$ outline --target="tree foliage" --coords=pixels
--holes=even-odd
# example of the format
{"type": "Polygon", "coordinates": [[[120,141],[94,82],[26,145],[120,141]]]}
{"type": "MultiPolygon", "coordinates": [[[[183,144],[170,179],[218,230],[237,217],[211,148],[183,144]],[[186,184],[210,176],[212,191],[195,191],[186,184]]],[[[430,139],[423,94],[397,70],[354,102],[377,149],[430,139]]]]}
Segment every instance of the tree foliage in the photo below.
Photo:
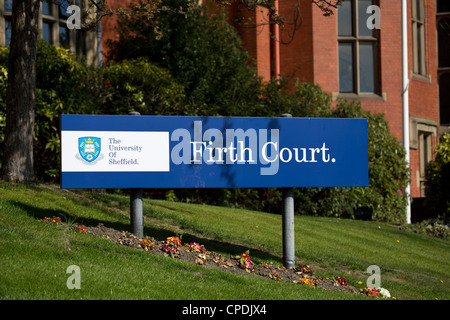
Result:
{"type": "MultiPolygon", "coordinates": [[[[250,58],[247,52],[242,49],[242,43],[236,32],[226,21],[223,12],[210,10],[205,6],[196,6],[190,10],[188,14],[182,15],[173,10],[180,7],[184,8],[191,2],[183,0],[170,0],[164,2],[163,6],[175,9],[162,11],[158,18],[158,28],[155,29],[153,21],[148,21],[145,15],[138,14],[121,17],[118,28],[119,40],[110,42],[111,56],[114,60],[135,59],[139,57],[146,57],[151,61],[168,70],[177,82],[184,86],[188,102],[197,115],[221,115],[225,116],[234,115],[257,99],[260,82],[256,76],[256,71],[250,64],[250,58]]],[[[138,0],[130,4],[131,11],[136,6],[141,6],[144,0],[138,0]]]]}
{"type": "Polygon", "coordinates": [[[103,84],[102,100],[99,106],[99,112],[106,114],[127,114],[132,111],[136,111],[143,115],[185,115],[190,113],[188,107],[186,107],[186,96],[184,91],[184,87],[177,83],[175,81],[168,71],[149,62],[147,58],[143,57],[135,60],[125,60],[120,62],[113,62],[108,64],[99,71],[103,84]]]}

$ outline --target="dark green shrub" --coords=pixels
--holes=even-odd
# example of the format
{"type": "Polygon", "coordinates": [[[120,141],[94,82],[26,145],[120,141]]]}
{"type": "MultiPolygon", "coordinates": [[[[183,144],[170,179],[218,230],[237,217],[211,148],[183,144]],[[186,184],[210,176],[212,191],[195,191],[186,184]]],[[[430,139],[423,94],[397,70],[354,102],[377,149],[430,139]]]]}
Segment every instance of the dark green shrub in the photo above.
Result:
{"type": "MultiPolygon", "coordinates": [[[[174,79],[185,88],[186,95],[195,115],[220,115],[225,116],[236,115],[258,101],[260,83],[255,70],[249,65],[250,57],[242,48],[241,40],[234,29],[226,21],[224,15],[217,9],[210,13],[206,6],[195,6],[190,8],[188,13],[182,15],[178,12],[181,7],[184,11],[195,2],[183,0],[170,0],[164,2],[158,17],[158,27],[156,28],[153,20],[148,20],[145,14],[134,14],[130,16],[121,18],[118,31],[119,40],[109,43],[111,48],[110,55],[117,61],[147,57],[152,62],[168,70],[174,79]]],[[[130,6],[140,6],[142,0],[131,2],[130,6]]]]}
{"type": "Polygon", "coordinates": [[[327,94],[316,84],[305,82],[300,83],[297,78],[293,90],[289,86],[289,78],[283,78],[281,79],[273,79],[262,87],[262,93],[259,101],[258,108],[248,111],[246,115],[251,116],[279,117],[284,114],[288,113],[295,117],[328,117],[331,113],[331,97],[327,94]]]}
{"type": "MultiPolygon", "coordinates": [[[[388,123],[384,118],[383,114],[370,112],[362,110],[360,103],[342,100],[334,109],[331,104],[331,97],[327,94],[316,84],[295,82],[295,91],[290,92],[287,86],[288,80],[274,81],[265,85],[260,103],[263,116],[279,116],[284,113],[289,113],[296,117],[364,118],[368,120],[369,188],[295,188],[296,212],[302,214],[325,216],[352,217],[354,207],[370,206],[374,209],[374,219],[398,222],[404,221],[407,199],[403,191],[409,179],[409,171],[405,159],[405,151],[396,139],[390,134],[388,123]]],[[[281,208],[281,190],[272,202],[270,208],[274,208],[274,212],[280,212],[281,208]],[[280,202],[276,204],[277,198],[280,202]]],[[[252,197],[259,201],[259,197],[252,197]]],[[[266,206],[265,211],[270,209],[266,206]]]]}
{"type": "Polygon", "coordinates": [[[140,58],[135,60],[125,60],[119,63],[113,62],[102,68],[100,73],[103,80],[103,99],[99,111],[105,114],[127,114],[132,110],[148,115],[186,115],[190,113],[186,103],[186,99],[183,87],[175,82],[168,71],[161,68],[151,63],[145,58],[140,58]]]}
{"type": "Polygon", "coordinates": [[[36,70],[36,103],[34,135],[35,139],[34,148],[34,167],[36,179],[46,181],[57,181],[60,173],[60,144],[59,129],[60,115],[64,113],[95,113],[95,107],[94,98],[91,94],[91,87],[98,85],[87,82],[89,70],[84,63],[77,61],[73,54],[66,49],[51,45],[42,40],[38,44],[36,70]]]}
{"type": "Polygon", "coordinates": [[[362,110],[359,103],[350,103],[346,101],[341,101],[337,107],[331,112],[331,117],[346,118],[366,118],[368,122],[368,147],[369,169],[369,188],[351,188],[349,195],[354,206],[372,206],[375,219],[396,222],[403,222],[405,218],[405,210],[407,202],[407,197],[403,191],[409,180],[409,170],[405,158],[405,150],[392,134],[390,134],[388,122],[384,119],[384,115],[380,113],[373,113],[362,110]]]}

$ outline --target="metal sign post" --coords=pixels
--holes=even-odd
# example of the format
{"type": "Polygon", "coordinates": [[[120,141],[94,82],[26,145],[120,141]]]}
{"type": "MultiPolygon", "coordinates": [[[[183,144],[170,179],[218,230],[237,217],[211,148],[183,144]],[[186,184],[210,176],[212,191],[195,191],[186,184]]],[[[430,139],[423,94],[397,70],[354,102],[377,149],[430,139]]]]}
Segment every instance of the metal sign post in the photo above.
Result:
{"type": "MultiPolygon", "coordinates": [[[[290,269],[294,268],[295,264],[295,242],[294,219],[294,188],[289,187],[287,188],[283,188],[283,205],[282,226],[283,248],[283,264],[286,269],[290,269]]],[[[292,118],[292,115],[290,114],[283,114],[282,117],[292,118]]]]}
{"type": "Polygon", "coordinates": [[[131,231],[136,237],[142,238],[144,234],[143,229],[144,224],[143,219],[143,193],[142,189],[138,188],[132,188],[130,196],[130,219],[131,231]]]}
{"type": "Polygon", "coordinates": [[[295,243],[294,220],[294,188],[283,188],[284,192],[283,197],[284,198],[283,203],[282,229],[283,231],[283,264],[286,269],[290,269],[294,268],[295,264],[295,243]]]}
{"type": "MultiPolygon", "coordinates": [[[[143,212],[143,188],[132,188],[130,194],[130,217],[131,233],[140,238],[144,237],[143,227],[144,229],[143,212]]],[[[139,112],[134,111],[129,113],[131,115],[140,115],[139,112]]]]}

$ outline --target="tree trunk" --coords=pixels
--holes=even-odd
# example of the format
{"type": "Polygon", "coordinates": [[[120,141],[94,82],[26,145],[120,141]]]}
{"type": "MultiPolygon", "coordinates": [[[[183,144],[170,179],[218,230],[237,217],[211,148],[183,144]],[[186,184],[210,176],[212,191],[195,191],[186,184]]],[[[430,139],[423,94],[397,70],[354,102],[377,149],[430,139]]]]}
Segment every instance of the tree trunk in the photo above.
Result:
{"type": "Polygon", "coordinates": [[[6,119],[5,142],[1,176],[4,181],[29,182],[34,181],[33,158],[33,137],[35,110],[36,66],[36,60],[39,14],[40,0],[14,0],[12,11],[12,21],[11,25],[12,33],[10,49],[8,72],[8,81],[6,105],[6,119]]]}

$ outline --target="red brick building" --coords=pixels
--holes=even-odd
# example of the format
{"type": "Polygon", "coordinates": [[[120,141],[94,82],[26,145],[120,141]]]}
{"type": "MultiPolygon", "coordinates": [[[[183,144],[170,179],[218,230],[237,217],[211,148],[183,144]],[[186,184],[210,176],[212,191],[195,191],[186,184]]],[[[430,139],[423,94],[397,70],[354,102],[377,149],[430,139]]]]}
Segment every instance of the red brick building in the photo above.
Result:
{"type": "MultiPolygon", "coordinates": [[[[285,16],[288,22],[294,16],[292,11],[297,5],[301,18],[294,34],[293,25],[286,25],[277,38],[272,27],[265,22],[264,12],[245,12],[244,17],[252,17],[254,21],[258,21],[262,24],[255,28],[238,28],[248,51],[257,61],[259,75],[266,79],[276,76],[275,72],[277,63],[274,48],[275,39],[281,39],[279,54],[279,68],[281,76],[290,76],[295,69],[297,77],[301,80],[317,83],[324,91],[329,92],[335,102],[341,98],[360,101],[364,109],[385,114],[385,118],[389,121],[391,133],[403,143],[403,115],[402,36],[402,1],[345,0],[332,16],[324,16],[321,10],[310,0],[279,0],[279,15],[285,16]],[[377,5],[374,9],[367,7],[377,5]],[[290,40],[289,44],[282,43],[290,40]]],[[[432,159],[432,151],[441,132],[449,130],[450,118],[449,94],[450,70],[450,58],[446,58],[445,49],[450,47],[450,0],[407,0],[407,23],[408,59],[409,135],[411,178],[410,190],[412,198],[425,197],[423,185],[425,164],[432,159]]],[[[231,14],[243,15],[241,10],[235,8],[231,14]]]]}
{"type": "MultiPolygon", "coordinates": [[[[235,4],[230,7],[230,17],[240,16],[257,22],[258,26],[252,28],[236,27],[248,51],[256,60],[258,74],[267,80],[278,75],[289,76],[295,71],[298,78],[303,81],[314,82],[331,95],[335,102],[342,98],[360,101],[364,109],[385,114],[392,134],[403,144],[403,101],[402,0],[344,0],[332,16],[324,16],[322,11],[310,0],[278,0],[279,14],[286,17],[286,26],[278,35],[279,42],[273,25],[267,24],[267,9],[249,11],[235,4]],[[297,28],[292,26],[296,16],[297,28]]],[[[409,140],[411,177],[410,193],[412,198],[425,197],[423,185],[425,166],[432,158],[432,151],[438,140],[439,134],[450,129],[450,60],[444,52],[450,48],[450,0],[406,0],[407,15],[408,73],[409,140]]],[[[103,45],[108,38],[115,38],[114,21],[106,20],[103,24],[103,45]]],[[[125,0],[110,0],[114,6],[129,2],[125,0]]]]}

